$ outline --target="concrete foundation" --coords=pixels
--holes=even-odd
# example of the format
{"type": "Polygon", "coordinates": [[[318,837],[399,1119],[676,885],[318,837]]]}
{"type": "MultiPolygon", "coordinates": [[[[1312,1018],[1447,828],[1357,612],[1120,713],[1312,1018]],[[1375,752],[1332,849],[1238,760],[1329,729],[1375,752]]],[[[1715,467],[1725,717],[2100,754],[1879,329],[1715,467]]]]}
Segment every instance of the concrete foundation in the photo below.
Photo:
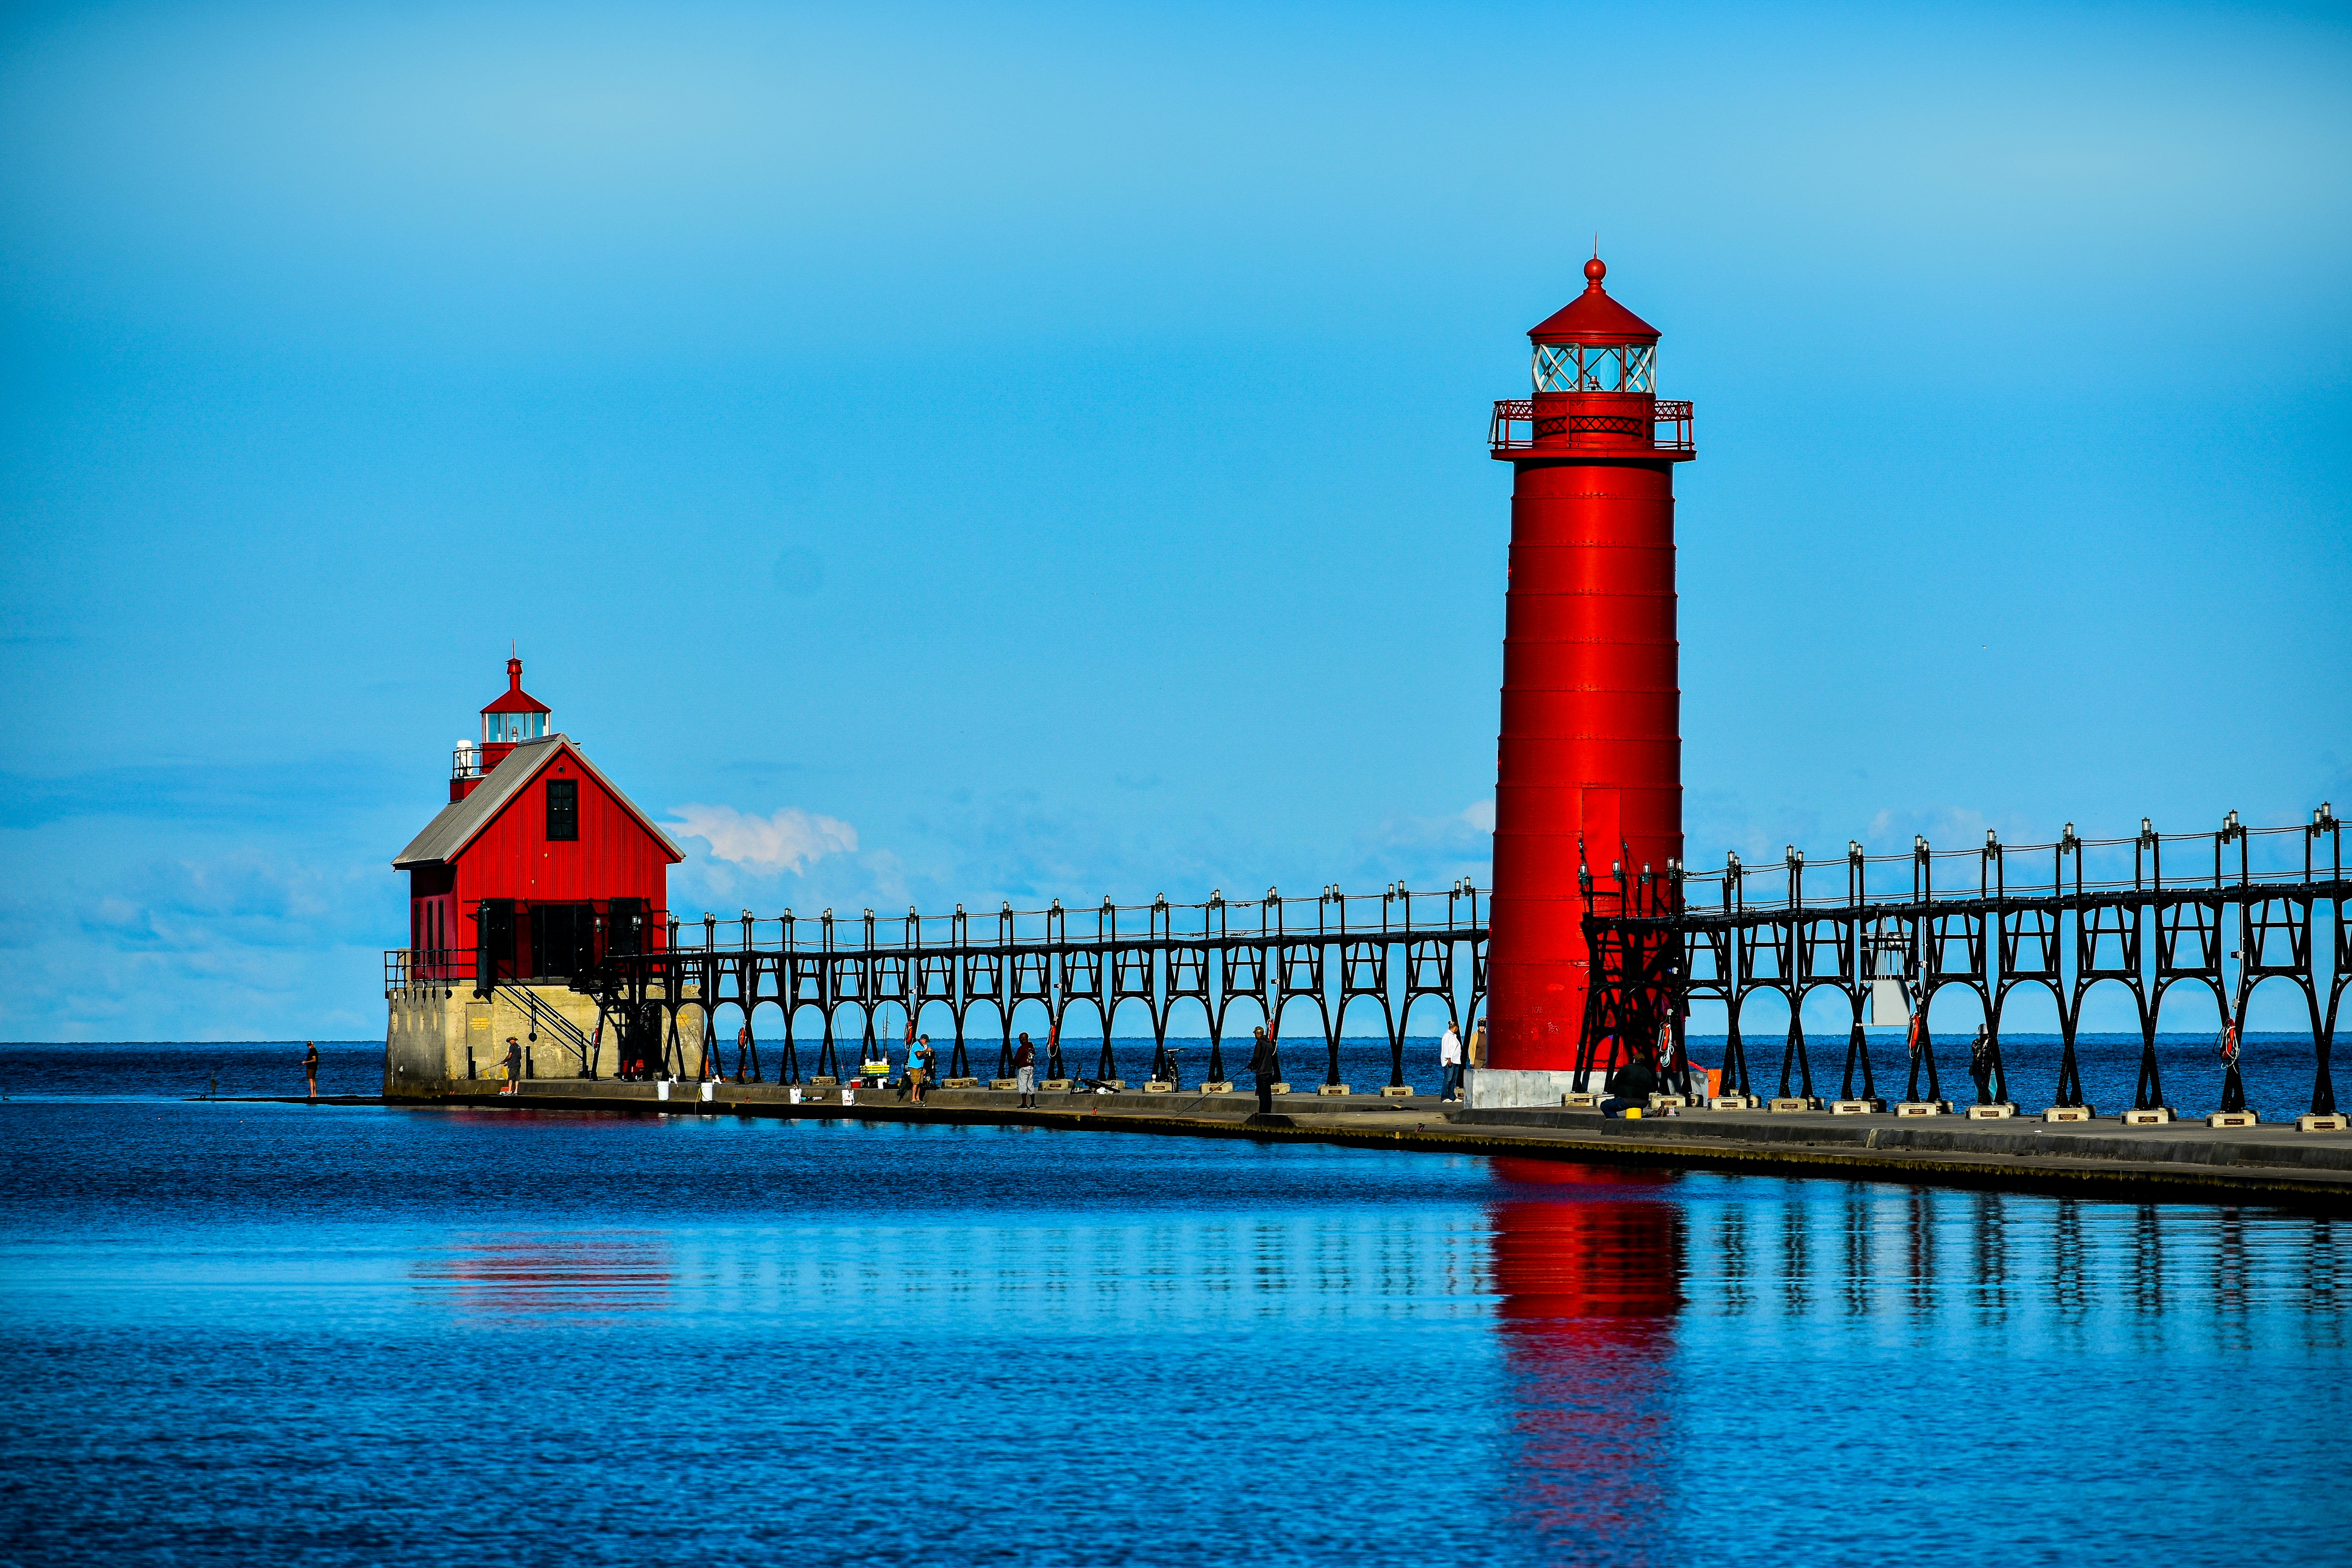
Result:
{"type": "MultiPolygon", "coordinates": [[[[544,1032],[534,1041],[532,1018],[509,991],[529,992],[542,1007],[562,1016],[583,1035],[593,1038],[599,1016],[594,1000],[566,986],[520,984],[503,986],[488,999],[477,999],[470,979],[446,984],[418,984],[390,994],[383,1092],[386,1098],[436,1098],[472,1088],[493,1087],[502,1079],[507,1039],[511,1037],[523,1046],[526,1079],[611,1079],[620,1069],[616,1031],[606,1028],[595,1062],[586,1063],[569,1042],[544,1032]]],[[[678,1037],[688,1064],[699,1059],[704,1025],[698,1007],[679,1014],[678,1037]]]]}

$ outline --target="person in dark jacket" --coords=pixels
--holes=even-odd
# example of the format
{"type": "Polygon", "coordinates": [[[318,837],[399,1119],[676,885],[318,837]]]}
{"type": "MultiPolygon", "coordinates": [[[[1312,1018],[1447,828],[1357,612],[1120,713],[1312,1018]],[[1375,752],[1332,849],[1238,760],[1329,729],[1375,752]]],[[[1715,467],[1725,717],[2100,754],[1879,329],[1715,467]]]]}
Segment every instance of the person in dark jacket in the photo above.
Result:
{"type": "Polygon", "coordinates": [[[1036,1104],[1034,1069],[1036,1052],[1028,1034],[1020,1035],[1020,1043],[1013,1059],[1020,1108],[1034,1108],[1036,1104]]]}
{"type": "Polygon", "coordinates": [[[1272,1110],[1273,1087],[1278,1068],[1278,1052],[1276,1041],[1264,1026],[1255,1029],[1254,1049],[1249,1066],[1255,1080],[1259,1114],[1270,1114],[1272,1110]]]}
{"type": "Polygon", "coordinates": [[[1637,1054],[1610,1075],[1605,1083],[1606,1096],[1600,1108],[1604,1116],[1621,1117],[1628,1108],[1647,1108],[1649,1095],[1656,1091],[1658,1079],[1654,1068],[1644,1057],[1637,1054]]]}
{"type": "Polygon", "coordinates": [[[1990,1102],[1990,1081],[1993,1068],[1993,1052],[1991,1037],[1987,1027],[1980,1024],[1971,1043],[1969,1072],[1976,1087],[1978,1104],[1990,1102]]]}

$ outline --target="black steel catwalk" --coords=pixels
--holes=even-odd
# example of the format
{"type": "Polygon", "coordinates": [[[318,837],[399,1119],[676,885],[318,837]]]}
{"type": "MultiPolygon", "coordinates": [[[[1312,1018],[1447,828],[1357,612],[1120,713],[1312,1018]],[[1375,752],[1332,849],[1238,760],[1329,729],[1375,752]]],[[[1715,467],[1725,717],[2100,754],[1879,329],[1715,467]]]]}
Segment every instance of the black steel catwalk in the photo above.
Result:
{"type": "Polygon", "coordinates": [[[1981,847],[1937,852],[1919,837],[1907,856],[1871,857],[1853,842],[1842,866],[1811,868],[1817,888],[1824,871],[1842,889],[1809,892],[1805,858],[1791,846],[1780,866],[1748,868],[1734,853],[1720,872],[1628,870],[1622,852],[1606,873],[1583,872],[1589,958],[1595,975],[1580,1045],[1580,1072],[1655,1050],[1677,1091],[1693,1089],[1685,1042],[1692,1001],[1720,1001],[1729,1015],[1722,1091],[1751,1093],[1740,1015],[1757,993],[1773,993],[1790,1011],[1778,1084],[1780,1096],[1815,1098],[1802,1003],[1817,991],[1843,996],[1850,1017],[1840,1099],[1879,1100],[1864,1022],[1874,998],[1908,1017],[1906,1100],[1942,1098],[1931,1021],[1937,996],[1954,986],[1974,994],[1981,1008],[1990,1051],[1978,1101],[2011,1100],[2000,1035],[2004,1008],[2018,987],[2045,988],[2056,1005],[2061,1038],[2053,1103],[2083,1103],[2074,1043],[2085,997],[2100,984],[2118,984],[2133,997],[2142,1041],[2135,1108],[2165,1105],[2154,1044],[2165,994],[2184,984],[2212,997],[2224,1111],[2245,1109],[2236,1047],[2255,989],[2283,980],[2305,999],[2314,1050],[2313,1113],[2335,1111],[2329,1060],[2341,1004],[2352,982],[2352,888],[2344,878],[2342,822],[2323,804],[2307,825],[2251,830],[2233,813],[2211,834],[2158,835],[2146,818],[2133,838],[2083,840],[2070,823],[2056,844],[2011,847],[1989,831],[1981,847]],[[2315,922],[2333,939],[2315,951],[2315,922]]]}
{"type": "Polygon", "coordinates": [[[954,1020],[947,1078],[970,1077],[966,1035],[977,1014],[999,1041],[995,1077],[1010,1076],[1016,1009],[1035,1002],[1045,1013],[1045,1077],[1064,1079],[1065,1025],[1075,1012],[1102,1031],[1094,1080],[1117,1079],[1112,1028],[1123,1007],[1142,1006],[1154,1041],[1153,1079],[1177,1079],[1166,1037],[1174,1009],[1190,1001],[1204,1012],[1212,1043],[1203,1079],[1228,1078],[1223,1043],[1229,1028],[1265,1024],[1278,1037],[1284,1017],[1311,1012],[1327,1046],[1327,1084],[1339,1081],[1339,1046],[1350,1005],[1378,1011],[1391,1050],[1391,1085],[1402,1085],[1405,1029],[1413,1003],[1427,997],[1466,1034],[1486,994],[1483,891],[1464,881],[1441,893],[1414,893],[1396,883],[1378,895],[1346,895],[1328,886],[1313,900],[1269,893],[1260,900],[1119,906],[1016,913],[1008,903],[992,914],[877,916],[756,918],[669,924],[665,952],[611,955],[573,984],[598,996],[602,1016],[622,1034],[622,1059],[638,1055],[681,1077],[725,1072],[720,1016],[740,1024],[735,1075],[760,1081],[763,1068],[749,1026],[763,1005],[781,1012],[783,1032],[778,1082],[803,1082],[796,1026],[809,1008],[817,1012],[816,1077],[842,1078],[843,1019],[850,1021],[861,1063],[878,1058],[881,1019],[914,1020],[936,1005],[954,1020]],[[677,1020],[690,1008],[703,1015],[701,1060],[686,1062],[677,1020]]]}

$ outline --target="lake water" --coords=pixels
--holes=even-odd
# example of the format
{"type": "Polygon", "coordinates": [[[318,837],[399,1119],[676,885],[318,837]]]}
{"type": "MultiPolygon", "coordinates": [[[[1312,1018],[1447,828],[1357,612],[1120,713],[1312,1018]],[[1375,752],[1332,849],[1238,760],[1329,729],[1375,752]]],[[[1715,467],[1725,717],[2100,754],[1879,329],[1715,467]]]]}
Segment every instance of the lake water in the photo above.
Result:
{"type": "MultiPolygon", "coordinates": [[[[78,1046],[0,1043],[0,1093],[12,1097],[131,1097],[302,1093],[302,1041],[218,1044],[137,1043],[78,1046]]],[[[2241,1056],[2248,1105],[2267,1120],[2289,1119],[2310,1109],[2315,1058],[2309,1035],[2248,1034],[2241,1056]]],[[[2186,1116],[2219,1109],[2223,1074],[2210,1034],[2158,1036],[2158,1065],[2167,1100],[2186,1116]]],[[[2134,1102],[2140,1053],[2137,1034],[2086,1034],[2078,1037],[2078,1058],[2085,1096],[2109,1114],[2134,1102]]],[[[2025,1110],[2037,1111],[2055,1099],[2060,1044],[2056,1036],[2024,1034],[2003,1039],[2012,1093],[2025,1110]]],[[[321,1093],[374,1095],[382,1089],[383,1042],[321,1042],[321,1093]]],[[[1340,1041],[1340,1079],[1364,1091],[1389,1081],[1390,1051],[1382,1039],[1349,1037],[1340,1041]]],[[[1964,1036],[1937,1041],[1942,1095],[1957,1103],[1975,1099],[1967,1070],[1969,1040],[1964,1036]]],[[[1874,1034],[1870,1047],[1881,1098],[1900,1098],[1908,1061],[1899,1037],[1874,1034]]],[[[1300,1086],[1325,1081],[1328,1053],[1319,1035],[1285,1042],[1284,1070],[1300,1086]]],[[[1784,1040],[1768,1033],[1746,1040],[1751,1084],[1760,1095],[1778,1092],[1784,1040]]],[[[1846,1039],[1840,1035],[1809,1040],[1815,1093],[1833,1097],[1841,1087],[1846,1039]]],[[[1434,1037],[1407,1040],[1405,1081],[1433,1094],[1442,1081],[1434,1037]]],[[[1149,1077],[1153,1047],[1149,1037],[1115,1040],[1115,1063],[1130,1081],[1149,1077]]],[[[1207,1041],[1175,1040],[1185,1083],[1199,1082],[1210,1064],[1207,1041]]],[[[1091,1075],[1101,1047],[1098,1037],[1065,1040],[1066,1068],[1091,1075]]],[[[1719,1068],[1725,1058],[1721,1037],[1694,1037],[1689,1047],[1694,1061],[1719,1068]]],[[[995,1070],[998,1041],[971,1044],[970,1066],[983,1078],[995,1070]]],[[[760,1042],[764,1074],[778,1079],[781,1040],[760,1042]]],[[[1226,1057],[1226,1071],[1238,1077],[1246,1058],[1246,1039],[1226,1057]]],[[[803,1075],[814,1072],[815,1048],[800,1042],[803,1075]]],[[[844,1068],[855,1066],[854,1041],[844,1053],[844,1068]]],[[[734,1067],[731,1041],[722,1065],[734,1067]]]]}
{"type": "Polygon", "coordinates": [[[146,1068],[119,1061],[105,1091],[22,1093],[40,1053],[19,1047],[0,1117],[0,1558],[11,1563],[1783,1563],[2342,1562],[2352,1222],[2272,1211],[2105,1204],[1832,1182],[1663,1174],[1442,1155],[1039,1131],[178,1102],[186,1063],[153,1047],[146,1068]]]}

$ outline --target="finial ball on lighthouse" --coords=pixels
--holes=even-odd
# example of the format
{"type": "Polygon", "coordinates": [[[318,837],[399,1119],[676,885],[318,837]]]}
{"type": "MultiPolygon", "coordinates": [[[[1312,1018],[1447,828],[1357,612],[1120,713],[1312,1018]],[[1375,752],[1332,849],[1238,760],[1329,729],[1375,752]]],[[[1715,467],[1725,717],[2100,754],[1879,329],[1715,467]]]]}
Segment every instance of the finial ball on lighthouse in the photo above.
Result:
{"type": "Polygon", "coordinates": [[[1604,262],[1596,255],[1583,266],[1583,273],[1591,284],[1599,286],[1606,275],[1607,268],[1604,262]]]}

